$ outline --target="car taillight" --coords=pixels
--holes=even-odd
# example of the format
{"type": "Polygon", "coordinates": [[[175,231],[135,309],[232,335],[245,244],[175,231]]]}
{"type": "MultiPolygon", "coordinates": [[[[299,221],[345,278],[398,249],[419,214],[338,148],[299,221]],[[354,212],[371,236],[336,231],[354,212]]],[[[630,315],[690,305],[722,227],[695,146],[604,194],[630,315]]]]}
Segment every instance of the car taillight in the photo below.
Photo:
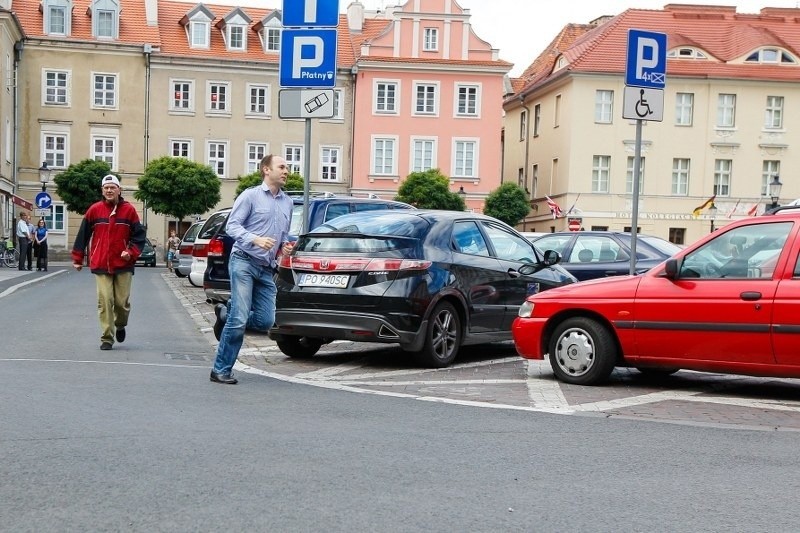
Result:
{"type": "Polygon", "coordinates": [[[222,239],[215,237],[208,243],[207,250],[207,256],[217,256],[221,257],[223,255],[224,247],[224,243],[222,239]]]}
{"type": "Polygon", "coordinates": [[[179,247],[179,253],[183,255],[189,255],[193,254],[193,244],[184,244],[179,247]]]}
{"type": "Polygon", "coordinates": [[[197,243],[193,245],[193,249],[192,253],[193,257],[207,257],[207,245],[205,244],[197,244],[197,243]]]}
{"type": "Polygon", "coordinates": [[[375,258],[321,258],[323,259],[300,257],[290,255],[281,257],[279,265],[282,268],[329,273],[336,272],[380,272],[417,270],[422,271],[427,270],[433,262],[419,259],[375,258]]]}

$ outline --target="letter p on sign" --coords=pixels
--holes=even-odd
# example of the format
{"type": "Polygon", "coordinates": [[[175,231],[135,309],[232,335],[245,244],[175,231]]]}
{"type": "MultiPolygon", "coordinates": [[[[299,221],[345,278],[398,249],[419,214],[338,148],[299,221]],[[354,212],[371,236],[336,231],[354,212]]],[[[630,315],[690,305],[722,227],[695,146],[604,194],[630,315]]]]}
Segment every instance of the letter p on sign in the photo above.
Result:
{"type": "Polygon", "coordinates": [[[307,68],[316,68],[322,65],[323,59],[324,42],[320,37],[314,36],[304,36],[295,38],[293,44],[294,48],[293,53],[295,60],[293,64],[292,73],[292,78],[300,78],[302,69],[307,68]],[[304,57],[303,52],[308,50],[311,47],[313,54],[309,57],[304,57]]]}
{"type": "Polygon", "coordinates": [[[660,89],[664,89],[666,81],[666,66],[667,34],[630,29],[628,33],[628,42],[626,58],[625,81],[626,86],[660,89]]]}
{"type": "Polygon", "coordinates": [[[649,71],[655,69],[658,65],[658,56],[659,46],[657,40],[650,38],[642,37],[637,40],[636,69],[636,75],[637,79],[644,79],[645,68],[649,71]]]}

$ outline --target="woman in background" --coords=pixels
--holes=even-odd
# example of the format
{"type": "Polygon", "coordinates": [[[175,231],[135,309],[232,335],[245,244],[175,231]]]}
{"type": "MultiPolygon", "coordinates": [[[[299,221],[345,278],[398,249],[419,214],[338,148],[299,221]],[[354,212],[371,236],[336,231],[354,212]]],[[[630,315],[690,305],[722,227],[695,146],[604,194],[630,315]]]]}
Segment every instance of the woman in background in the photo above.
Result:
{"type": "Polygon", "coordinates": [[[47,240],[48,232],[44,219],[40,219],[34,232],[34,240],[37,250],[37,271],[47,271],[47,255],[48,247],[47,240]]]}

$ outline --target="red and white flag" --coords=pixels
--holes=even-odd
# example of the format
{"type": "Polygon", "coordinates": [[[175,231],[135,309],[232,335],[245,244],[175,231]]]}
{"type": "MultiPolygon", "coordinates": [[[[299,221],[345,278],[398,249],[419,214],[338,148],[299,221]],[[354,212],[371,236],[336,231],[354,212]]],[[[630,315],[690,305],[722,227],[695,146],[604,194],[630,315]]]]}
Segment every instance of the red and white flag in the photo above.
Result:
{"type": "Polygon", "coordinates": [[[546,201],[554,220],[555,219],[563,216],[563,212],[559,205],[548,196],[545,196],[546,201]]]}
{"type": "Polygon", "coordinates": [[[759,203],[755,203],[747,213],[748,216],[754,216],[756,215],[760,204],[759,203]]]}
{"type": "Polygon", "coordinates": [[[739,205],[741,200],[737,200],[737,202],[733,208],[728,212],[727,217],[728,219],[732,218],[732,216],[736,211],[739,205]]]}

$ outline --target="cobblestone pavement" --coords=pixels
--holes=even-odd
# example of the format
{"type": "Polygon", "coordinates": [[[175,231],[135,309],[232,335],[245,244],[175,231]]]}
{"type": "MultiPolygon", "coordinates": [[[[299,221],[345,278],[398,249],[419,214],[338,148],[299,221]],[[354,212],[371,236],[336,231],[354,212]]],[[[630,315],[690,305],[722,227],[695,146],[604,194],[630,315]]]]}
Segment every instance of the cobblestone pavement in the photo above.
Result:
{"type": "MultiPolygon", "coordinates": [[[[512,342],[464,348],[456,364],[446,369],[427,369],[416,367],[413,359],[394,346],[368,343],[337,342],[324,346],[314,358],[303,360],[287,358],[266,335],[248,333],[237,363],[237,370],[313,385],[344,390],[408,397],[423,400],[576,415],[624,418],[672,423],[773,431],[800,431],[800,380],[735,376],[681,371],[671,376],[654,379],[631,369],[616,369],[608,386],[586,387],[563,384],[554,379],[548,362],[526,361],[517,356],[512,342]]],[[[188,281],[165,271],[162,277],[214,348],[217,343],[212,330],[214,319],[213,307],[205,302],[203,290],[190,285],[188,281]]]]}

